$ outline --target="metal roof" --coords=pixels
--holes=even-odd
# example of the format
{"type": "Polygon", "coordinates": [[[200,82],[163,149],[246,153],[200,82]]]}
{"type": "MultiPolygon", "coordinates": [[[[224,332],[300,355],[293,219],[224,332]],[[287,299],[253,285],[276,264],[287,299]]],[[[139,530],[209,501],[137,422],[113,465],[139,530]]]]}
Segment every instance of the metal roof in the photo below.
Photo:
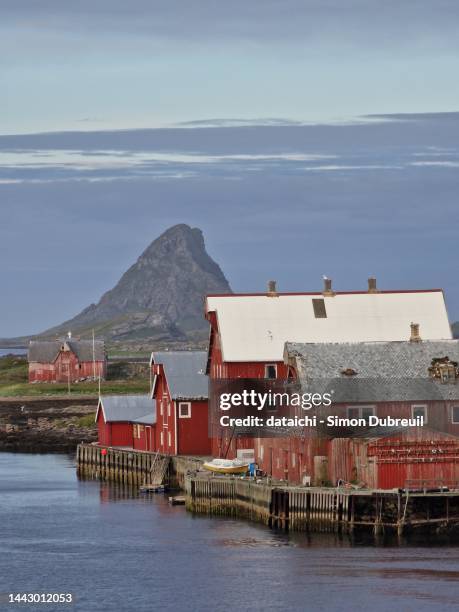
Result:
{"type": "Polygon", "coordinates": [[[208,379],[205,373],[207,357],[206,351],[162,351],[152,353],[151,363],[160,364],[163,366],[168,387],[173,400],[185,399],[189,400],[208,399],[208,379]]]}
{"type": "Polygon", "coordinates": [[[420,335],[424,340],[448,339],[452,337],[442,290],[421,291],[336,293],[332,296],[325,296],[321,293],[310,294],[244,295],[232,295],[208,296],[206,302],[206,312],[216,312],[224,362],[282,361],[285,342],[342,342],[397,341],[408,340],[410,336],[410,324],[414,322],[420,324],[420,335]],[[327,317],[315,318],[313,299],[323,299],[327,317]]]}
{"type": "Polygon", "coordinates": [[[135,422],[139,423],[152,424],[156,423],[156,402],[148,395],[114,395],[112,396],[103,396],[100,398],[96,415],[96,422],[99,414],[99,410],[102,410],[105,422],[135,422]]]}
{"type": "Polygon", "coordinates": [[[428,369],[434,358],[449,357],[450,360],[459,362],[459,340],[445,340],[443,341],[398,342],[346,343],[286,343],[284,356],[286,361],[294,361],[302,388],[319,392],[334,389],[333,402],[365,402],[400,401],[459,400],[459,380],[443,383],[437,379],[430,378],[428,369]],[[355,373],[349,375],[342,374],[347,369],[355,373]]]}
{"type": "Polygon", "coordinates": [[[92,340],[76,340],[67,338],[62,340],[46,341],[32,341],[29,343],[28,356],[28,362],[50,363],[54,362],[58,354],[62,350],[71,350],[77,357],[81,361],[91,361],[95,358],[96,361],[103,361],[105,358],[105,348],[104,341],[98,339],[94,343],[94,356],[93,355],[93,344],[92,340]]]}

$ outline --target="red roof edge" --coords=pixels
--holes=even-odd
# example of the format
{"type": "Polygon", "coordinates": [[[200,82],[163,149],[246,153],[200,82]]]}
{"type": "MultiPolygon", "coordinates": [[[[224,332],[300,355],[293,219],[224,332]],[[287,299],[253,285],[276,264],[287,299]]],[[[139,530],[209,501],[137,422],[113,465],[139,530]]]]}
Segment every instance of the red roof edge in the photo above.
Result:
{"type": "MultiPolygon", "coordinates": [[[[443,293],[443,289],[434,288],[436,289],[414,289],[392,290],[378,290],[375,294],[388,294],[411,293],[422,293],[439,292],[443,293]]],[[[207,294],[206,297],[225,297],[229,298],[233,297],[256,296],[267,296],[268,292],[261,292],[255,293],[238,293],[226,294],[228,293],[220,294],[207,294]]],[[[324,295],[320,290],[315,292],[277,292],[277,296],[314,295],[324,295]]],[[[365,290],[358,290],[356,291],[332,291],[336,295],[354,295],[363,294],[376,295],[365,290]]]]}

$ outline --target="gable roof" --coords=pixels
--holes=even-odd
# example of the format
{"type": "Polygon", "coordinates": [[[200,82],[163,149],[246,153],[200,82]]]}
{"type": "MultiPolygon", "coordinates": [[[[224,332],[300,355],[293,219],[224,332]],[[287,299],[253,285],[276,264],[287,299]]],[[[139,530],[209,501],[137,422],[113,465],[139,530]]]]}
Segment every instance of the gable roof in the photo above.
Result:
{"type": "Polygon", "coordinates": [[[100,411],[102,411],[105,422],[133,422],[153,425],[156,421],[156,403],[154,399],[151,399],[149,395],[113,395],[111,396],[102,396],[100,397],[95,419],[97,421],[100,411]]]}
{"type": "Polygon", "coordinates": [[[323,386],[334,390],[333,402],[359,402],[453,400],[459,400],[459,378],[454,382],[443,383],[429,376],[429,368],[434,358],[448,357],[452,361],[459,362],[459,340],[446,340],[442,341],[349,343],[286,343],[284,357],[286,362],[294,362],[302,389],[316,390],[320,393],[323,386]],[[351,369],[354,373],[347,377],[342,371],[351,369]]]}
{"type": "Polygon", "coordinates": [[[279,294],[272,296],[267,294],[225,295],[208,295],[206,302],[206,312],[216,312],[221,341],[223,360],[227,362],[256,361],[283,361],[284,342],[343,342],[400,341],[409,339],[411,321],[420,324],[420,335],[424,340],[451,339],[452,335],[442,291],[436,289],[423,291],[381,291],[376,293],[360,292],[337,292],[332,296],[325,296],[321,293],[279,294]],[[313,299],[323,299],[327,317],[315,318],[313,299]]]}
{"type": "Polygon", "coordinates": [[[160,364],[163,366],[169,391],[173,400],[203,400],[208,398],[208,379],[205,373],[207,354],[205,351],[163,351],[159,352],[153,352],[151,358],[151,363],[160,364]]]}
{"type": "Polygon", "coordinates": [[[97,340],[94,342],[94,358],[93,356],[93,344],[92,340],[76,340],[67,338],[62,340],[44,341],[30,341],[28,352],[28,362],[53,363],[60,351],[64,346],[72,351],[80,361],[91,361],[95,358],[96,362],[105,360],[105,345],[103,340],[97,340]]]}

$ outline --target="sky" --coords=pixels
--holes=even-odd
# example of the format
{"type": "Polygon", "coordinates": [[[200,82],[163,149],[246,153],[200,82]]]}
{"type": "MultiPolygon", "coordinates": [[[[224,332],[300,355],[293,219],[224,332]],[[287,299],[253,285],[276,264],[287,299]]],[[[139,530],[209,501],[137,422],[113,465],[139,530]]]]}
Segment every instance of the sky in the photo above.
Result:
{"type": "Polygon", "coordinates": [[[149,243],[170,225],[183,222],[203,229],[209,252],[222,267],[234,290],[263,290],[268,279],[276,278],[281,290],[320,290],[322,274],[332,276],[337,289],[364,289],[368,275],[376,275],[381,288],[444,287],[451,320],[459,319],[458,257],[459,103],[459,4],[453,0],[382,2],[370,0],[197,1],[111,1],[2,0],[0,7],[0,233],[0,337],[35,333],[69,318],[109,289],[149,243]]]}

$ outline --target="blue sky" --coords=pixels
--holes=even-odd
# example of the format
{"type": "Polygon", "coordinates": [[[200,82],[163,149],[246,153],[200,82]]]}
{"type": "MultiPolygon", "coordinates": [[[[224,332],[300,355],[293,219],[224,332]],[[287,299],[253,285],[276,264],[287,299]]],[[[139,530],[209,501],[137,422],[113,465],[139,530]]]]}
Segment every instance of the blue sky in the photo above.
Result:
{"type": "Polygon", "coordinates": [[[71,3],[58,0],[2,0],[0,11],[0,53],[2,69],[1,133],[9,133],[72,129],[104,129],[157,126],[183,121],[216,117],[282,117],[310,121],[336,120],[369,113],[448,111],[457,109],[459,94],[458,70],[459,6],[455,0],[386,0],[382,3],[378,0],[233,0],[227,3],[216,0],[132,0],[79,0],[71,3]]]}
{"type": "Polygon", "coordinates": [[[452,321],[459,318],[458,257],[459,115],[447,112],[459,109],[459,5],[455,2],[294,1],[168,2],[104,0],[75,2],[3,0],[0,10],[0,272],[3,290],[0,302],[0,337],[37,332],[70,317],[101,296],[159,233],[174,223],[185,222],[203,229],[209,251],[221,265],[235,290],[261,290],[269,278],[276,278],[284,291],[320,289],[322,274],[332,276],[338,289],[363,289],[368,275],[375,274],[382,288],[445,287],[452,321]]]}

